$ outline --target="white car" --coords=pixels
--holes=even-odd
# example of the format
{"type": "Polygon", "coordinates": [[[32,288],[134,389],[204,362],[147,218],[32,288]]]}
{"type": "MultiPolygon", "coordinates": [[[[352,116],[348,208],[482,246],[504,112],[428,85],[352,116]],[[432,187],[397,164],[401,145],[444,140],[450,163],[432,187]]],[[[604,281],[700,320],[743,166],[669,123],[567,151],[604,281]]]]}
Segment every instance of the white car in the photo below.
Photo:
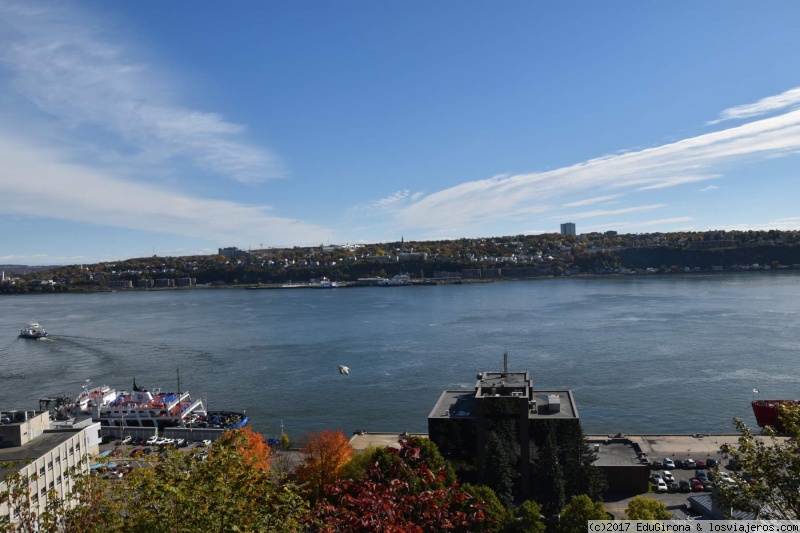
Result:
{"type": "Polygon", "coordinates": [[[667,483],[676,481],[673,475],[670,471],[666,470],[664,471],[663,472],[663,477],[665,481],[667,483]]]}
{"type": "Polygon", "coordinates": [[[662,492],[667,492],[668,490],[667,485],[663,480],[659,480],[656,484],[656,491],[661,493],[662,492]]]}
{"type": "Polygon", "coordinates": [[[146,443],[147,445],[151,445],[155,444],[158,439],[158,437],[154,435],[147,439],[146,443]]]}
{"type": "Polygon", "coordinates": [[[734,482],[734,480],[730,474],[727,472],[723,471],[721,472],[720,473],[720,481],[728,483],[730,483],[734,482]]]}
{"type": "Polygon", "coordinates": [[[674,461],[671,458],[667,457],[664,460],[664,468],[667,469],[675,469],[675,465],[674,461]]]}
{"type": "Polygon", "coordinates": [[[684,468],[693,469],[695,468],[696,464],[694,460],[690,458],[688,458],[683,461],[683,464],[684,468]]]}
{"type": "Polygon", "coordinates": [[[124,437],[121,442],[123,445],[126,444],[130,443],[132,439],[131,435],[124,437]]]}
{"type": "Polygon", "coordinates": [[[202,441],[202,444],[205,446],[209,446],[211,445],[211,441],[212,440],[206,439],[202,441]]]}

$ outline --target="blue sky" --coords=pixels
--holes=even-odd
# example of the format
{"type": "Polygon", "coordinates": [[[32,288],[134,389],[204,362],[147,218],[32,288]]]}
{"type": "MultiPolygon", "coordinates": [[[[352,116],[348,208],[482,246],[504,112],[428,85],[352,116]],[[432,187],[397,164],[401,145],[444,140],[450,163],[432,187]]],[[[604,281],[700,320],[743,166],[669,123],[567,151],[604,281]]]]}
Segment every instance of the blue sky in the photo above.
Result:
{"type": "Polygon", "coordinates": [[[389,2],[161,2],[36,2],[0,0],[0,264],[74,264],[157,255],[209,254],[224,246],[251,248],[496,236],[556,232],[561,222],[575,221],[579,232],[614,230],[630,233],[714,229],[800,229],[800,3],[794,1],[622,2],[477,2],[460,0],[389,2]]]}

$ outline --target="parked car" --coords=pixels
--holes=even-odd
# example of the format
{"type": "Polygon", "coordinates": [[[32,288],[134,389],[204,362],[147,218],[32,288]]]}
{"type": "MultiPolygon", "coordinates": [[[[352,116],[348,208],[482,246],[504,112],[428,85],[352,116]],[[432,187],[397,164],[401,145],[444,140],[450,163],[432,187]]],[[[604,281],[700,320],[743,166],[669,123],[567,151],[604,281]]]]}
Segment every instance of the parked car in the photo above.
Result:
{"type": "Polygon", "coordinates": [[[206,439],[202,441],[202,445],[206,446],[210,446],[211,444],[211,440],[207,439],[206,439]]]}
{"type": "Polygon", "coordinates": [[[664,468],[669,469],[673,469],[675,468],[675,464],[673,460],[671,458],[667,457],[666,457],[663,462],[664,464],[664,468]]]}
{"type": "Polygon", "coordinates": [[[708,481],[708,476],[705,470],[702,470],[698,469],[696,470],[695,471],[695,477],[701,481],[703,482],[708,481]]]}
{"type": "Polygon", "coordinates": [[[147,439],[146,442],[147,445],[153,445],[158,439],[158,437],[154,435],[147,439]]]}
{"type": "Polygon", "coordinates": [[[696,478],[692,478],[691,481],[692,491],[699,492],[704,490],[704,486],[700,480],[696,478]]]}
{"type": "Polygon", "coordinates": [[[697,466],[694,460],[690,458],[689,458],[682,460],[683,467],[687,469],[693,469],[697,466]]]}
{"type": "Polygon", "coordinates": [[[672,473],[668,470],[664,470],[663,475],[664,480],[668,483],[676,481],[672,473]]]}
{"type": "Polygon", "coordinates": [[[662,461],[658,460],[654,460],[651,464],[651,468],[655,470],[662,469],[664,466],[662,461]]]}
{"type": "Polygon", "coordinates": [[[656,491],[660,493],[669,491],[666,484],[663,480],[659,480],[656,484],[656,491]]]}
{"type": "Polygon", "coordinates": [[[137,457],[143,454],[143,449],[141,448],[136,448],[132,450],[130,454],[131,457],[137,457]]]}
{"type": "Polygon", "coordinates": [[[707,460],[706,459],[706,464],[709,469],[714,468],[720,466],[720,462],[717,460],[712,458],[707,460]]]}
{"type": "Polygon", "coordinates": [[[658,483],[663,481],[661,474],[655,472],[651,474],[651,479],[654,484],[658,484],[658,483]]]}
{"type": "Polygon", "coordinates": [[[739,465],[737,460],[733,457],[729,459],[727,466],[730,470],[734,470],[734,471],[739,469],[739,465]]]}
{"type": "Polygon", "coordinates": [[[691,489],[691,483],[687,480],[683,479],[679,481],[680,490],[683,492],[689,492],[691,489]]]}
{"type": "Polygon", "coordinates": [[[699,469],[704,469],[708,468],[707,464],[706,464],[705,460],[697,460],[696,463],[696,468],[699,469]]]}
{"type": "Polygon", "coordinates": [[[672,482],[667,484],[669,492],[675,493],[680,491],[680,484],[674,481],[672,482]]]}
{"type": "Polygon", "coordinates": [[[126,445],[124,444],[129,444],[132,440],[132,436],[128,435],[122,439],[121,444],[126,445]]]}
{"type": "Polygon", "coordinates": [[[110,455],[112,457],[118,457],[122,455],[122,450],[118,449],[116,449],[112,451],[110,455]]]}

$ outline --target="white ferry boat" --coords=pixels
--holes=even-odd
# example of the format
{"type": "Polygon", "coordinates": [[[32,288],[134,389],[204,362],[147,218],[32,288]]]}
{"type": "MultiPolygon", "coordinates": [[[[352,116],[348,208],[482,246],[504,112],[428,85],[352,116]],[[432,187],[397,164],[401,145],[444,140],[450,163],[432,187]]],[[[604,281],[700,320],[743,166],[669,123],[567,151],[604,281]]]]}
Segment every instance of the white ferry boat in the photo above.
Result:
{"type": "Polygon", "coordinates": [[[89,389],[88,381],[75,401],[75,415],[90,415],[94,421],[99,421],[102,426],[127,427],[156,427],[160,429],[168,427],[200,427],[230,429],[241,427],[247,424],[248,418],[244,413],[230,412],[208,412],[201,399],[192,399],[188,391],[176,392],[163,392],[157,389],[152,392],[138,386],[134,379],[133,392],[118,391],[106,385],[89,389]]]}
{"type": "Polygon", "coordinates": [[[48,336],[48,335],[44,328],[39,323],[35,322],[30,322],[25,328],[21,330],[19,337],[31,339],[40,339],[48,336]]]}

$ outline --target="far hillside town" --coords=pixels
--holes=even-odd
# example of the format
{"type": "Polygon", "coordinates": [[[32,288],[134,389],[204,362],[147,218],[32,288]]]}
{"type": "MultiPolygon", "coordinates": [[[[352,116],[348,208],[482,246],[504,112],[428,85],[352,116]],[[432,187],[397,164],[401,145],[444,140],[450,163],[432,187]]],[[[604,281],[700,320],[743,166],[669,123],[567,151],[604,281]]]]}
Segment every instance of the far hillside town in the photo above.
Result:
{"type": "Polygon", "coordinates": [[[800,232],[779,230],[759,231],[722,231],[624,234],[613,231],[576,234],[575,223],[563,223],[560,233],[431,241],[400,241],[375,244],[322,244],[318,246],[283,248],[264,247],[241,249],[234,247],[219,248],[217,254],[176,257],[155,256],[85,265],[35,267],[15,265],[0,265],[0,293],[11,293],[240,286],[318,286],[321,279],[331,286],[351,286],[398,278],[403,284],[476,282],[561,276],[657,274],[786,269],[800,268],[800,232]]]}

